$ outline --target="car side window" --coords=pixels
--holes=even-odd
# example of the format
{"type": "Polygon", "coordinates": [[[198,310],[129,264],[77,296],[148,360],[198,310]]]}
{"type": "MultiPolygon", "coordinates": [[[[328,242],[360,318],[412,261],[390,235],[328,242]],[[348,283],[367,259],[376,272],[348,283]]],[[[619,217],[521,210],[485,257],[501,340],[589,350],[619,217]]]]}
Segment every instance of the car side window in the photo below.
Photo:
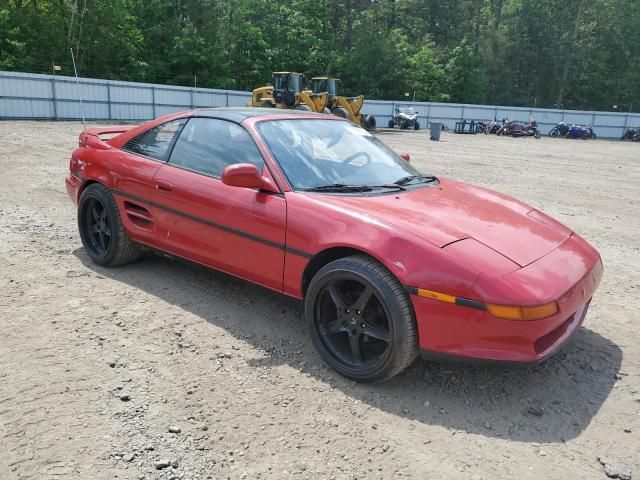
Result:
{"type": "Polygon", "coordinates": [[[264,163],[263,158],[254,141],[245,129],[234,123],[223,120],[208,118],[195,117],[190,119],[181,132],[176,142],[170,157],[169,164],[186,168],[197,172],[216,177],[220,176],[226,166],[239,163],[247,163],[254,164],[261,171],[264,163]]]}
{"type": "Polygon", "coordinates": [[[185,123],[187,119],[178,119],[157,126],[135,137],[125,144],[123,148],[128,151],[163,161],[165,160],[170,147],[176,135],[185,123]]]}

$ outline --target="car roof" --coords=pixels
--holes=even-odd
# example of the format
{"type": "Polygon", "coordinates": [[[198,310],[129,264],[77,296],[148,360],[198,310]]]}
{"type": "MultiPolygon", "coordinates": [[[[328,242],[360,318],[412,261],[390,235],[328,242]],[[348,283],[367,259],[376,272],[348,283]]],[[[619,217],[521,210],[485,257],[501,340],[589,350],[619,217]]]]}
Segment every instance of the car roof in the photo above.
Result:
{"type": "Polygon", "coordinates": [[[239,124],[247,118],[256,117],[264,117],[276,115],[290,116],[303,115],[308,116],[314,112],[290,109],[239,107],[218,107],[216,108],[207,108],[194,110],[192,116],[215,118],[233,121],[239,124]]]}

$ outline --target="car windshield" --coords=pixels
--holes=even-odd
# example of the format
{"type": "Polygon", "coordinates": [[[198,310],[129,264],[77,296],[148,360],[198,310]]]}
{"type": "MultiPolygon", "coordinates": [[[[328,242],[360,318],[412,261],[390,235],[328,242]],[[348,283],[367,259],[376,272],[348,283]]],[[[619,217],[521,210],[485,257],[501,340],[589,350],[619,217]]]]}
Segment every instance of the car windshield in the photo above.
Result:
{"type": "Polygon", "coordinates": [[[346,121],[301,119],[288,119],[259,122],[257,127],[262,137],[294,189],[301,190],[329,186],[354,188],[359,187],[384,188],[395,184],[406,185],[409,179],[413,181],[435,179],[421,174],[406,161],[369,132],[346,121]]]}

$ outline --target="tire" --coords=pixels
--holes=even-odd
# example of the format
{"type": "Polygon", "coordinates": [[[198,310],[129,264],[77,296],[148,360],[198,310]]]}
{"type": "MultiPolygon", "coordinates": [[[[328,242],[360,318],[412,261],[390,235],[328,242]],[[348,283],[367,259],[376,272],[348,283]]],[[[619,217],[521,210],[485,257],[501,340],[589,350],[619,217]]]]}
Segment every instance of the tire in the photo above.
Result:
{"type": "Polygon", "coordinates": [[[362,115],[361,118],[361,126],[367,130],[370,131],[375,130],[376,126],[376,120],[374,116],[370,115],[362,115]]]}
{"type": "Polygon", "coordinates": [[[550,130],[549,135],[549,136],[554,138],[559,136],[559,132],[558,129],[554,128],[550,130]]]}
{"type": "Polygon", "coordinates": [[[418,130],[420,129],[420,125],[418,121],[417,120],[414,124],[414,130],[418,130]]]}
{"type": "Polygon", "coordinates": [[[534,134],[534,138],[536,139],[540,139],[541,137],[541,135],[538,129],[535,129],[534,134]]]}
{"type": "Polygon", "coordinates": [[[108,267],[114,267],[124,265],[138,260],[142,253],[141,247],[130,239],[124,229],[116,202],[111,192],[101,184],[94,183],[85,188],[80,198],[78,208],[78,224],[80,235],[85,251],[94,263],[108,267]]]}
{"type": "Polygon", "coordinates": [[[305,104],[300,104],[295,107],[294,106],[294,110],[305,111],[309,112],[313,110],[307,105],[305,104]]]}
{"type": "Polygon", "coordinates": [[[369,257],[362,255],[356,255],[336,260],[324,266],[312,279],[305,298],[305,314],[307,326],[314,346],[325,362],[343,376],[359,382],[376,382],[386,380],[401,372],[416,359],[418,351],[417,329],[412,307],[408,294],[398,280],[383,266],[369,257]]]}
{"type": "Polygon", "coordinates": [[[391,119],[388,123],[388,128],[394,128],[394,121],[392,120],[391,119]]]}
{"type": "Polygon", "coordinates": [[[349,114],[347,110],[341,107],[335,107],[331,112],[332,114],[342,118],[348,119],[349,118],[349,114]]]}

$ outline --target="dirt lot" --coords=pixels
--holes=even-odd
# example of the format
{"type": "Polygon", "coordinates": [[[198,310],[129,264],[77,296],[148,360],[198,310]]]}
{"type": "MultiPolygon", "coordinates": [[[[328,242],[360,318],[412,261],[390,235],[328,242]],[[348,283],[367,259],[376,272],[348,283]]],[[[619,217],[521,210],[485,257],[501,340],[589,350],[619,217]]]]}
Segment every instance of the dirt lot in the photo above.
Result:
{"type": "Polygon", "coordinates": [[[300,303],[213,271],[151,255],[136,264],[112,270],[91,265],[83,251],[76,230],[74,208],[63,192],[69,154],[76,144],[80,125],[0,121],[0,479],[27,478],[193,478],[239,479],[498,478],[607,478],[598,457],[609,457],[613,468],[640,476],[640,199],[640,145],[619,142],[518,139],[444,134],[441,143],[429,142],[427,132],[381,132],[380,137],[398,151],[407,151],[421,170],[483,185],[516,196],[563,221],[594,244],[604,257],[605,275],[584,326],[558,355],[536,368],[515,370],[418,361],[390,383],[359,386],[326,369],[305,333],[300,303]],[[174,464],[158,471],[156,462],[174,464]]]}

